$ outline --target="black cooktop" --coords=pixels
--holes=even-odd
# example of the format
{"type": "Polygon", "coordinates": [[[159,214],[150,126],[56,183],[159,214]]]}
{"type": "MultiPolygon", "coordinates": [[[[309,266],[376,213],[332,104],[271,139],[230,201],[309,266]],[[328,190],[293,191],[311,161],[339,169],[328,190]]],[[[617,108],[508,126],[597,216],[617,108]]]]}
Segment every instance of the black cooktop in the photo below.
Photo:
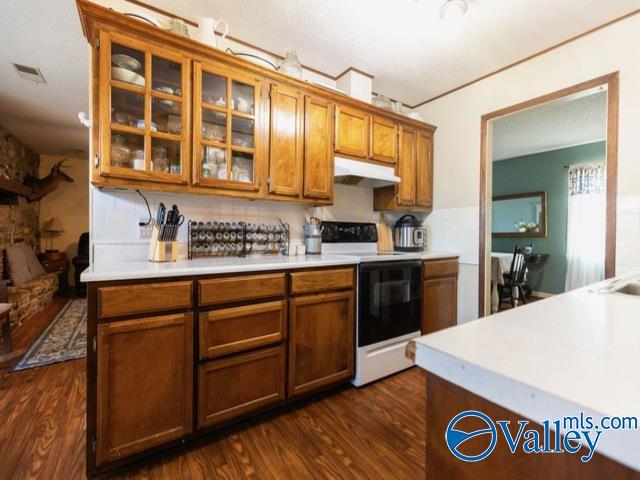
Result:
{"type": "Polygon", "coordinates": [[[337,222],[331,221],[322,222],[322,243],[377,243],[378,239],[376,225],[372,223],[337,222]]]}

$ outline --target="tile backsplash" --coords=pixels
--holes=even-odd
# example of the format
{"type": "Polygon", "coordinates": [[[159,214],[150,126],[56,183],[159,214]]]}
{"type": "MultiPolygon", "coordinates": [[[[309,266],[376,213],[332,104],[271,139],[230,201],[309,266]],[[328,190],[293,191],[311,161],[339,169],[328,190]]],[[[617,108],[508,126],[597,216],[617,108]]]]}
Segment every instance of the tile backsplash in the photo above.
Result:
{"type": "Polygon", "coordinates": [[[634,272],[640,271],[640,196],[623,196],[618,198],[617,214],[616,243],[616,275],[622,275],[634,272]]]}
{"type": "MultiPolygon", "coordinates": [[[[337,184],[335,188],[334,205],[329,207],[313,207],[285,202],[265,201],[253,201],[211,196],[183,195],[160,192],[142,192],[149,202],[152,217],[155,218],[159,202],[163,202],[169,208],[176,203],[186,219],[201,220],[243,221],[254,223],[276,223],[278,218],[290,225],[292,244],[303,242],[302,226],[305,221],[305,216],[316,216],[324,220],[367,222],[378,222],[380,217],[378,213],[373,211],[373,190],[369,188],[362,188],[337,184]]],[[[138,222],[148,220],[148,212],[143,198],[134,191],[91,188],[91,222],[93,262],[141,260],[145,258],[149,240],[140,239],[140,229],[138,222]]],[[[180,229],[178,237],[181,257],[186,256],[187,228],[185,223],[180,229]]]]}

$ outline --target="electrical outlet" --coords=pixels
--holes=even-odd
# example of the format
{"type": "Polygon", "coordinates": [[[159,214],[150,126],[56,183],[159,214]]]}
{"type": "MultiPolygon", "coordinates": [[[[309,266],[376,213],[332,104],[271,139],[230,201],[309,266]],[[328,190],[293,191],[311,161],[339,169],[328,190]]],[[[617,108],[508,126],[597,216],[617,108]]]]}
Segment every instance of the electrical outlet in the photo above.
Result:
{"type": "Polygon", "coordinates": [[[140,225],[141,224],[143,224],[148,221],[148,218],[141,218],[139,220],[139,239],[143,240],[147,240],[151,238],[152,229],[154,224],[152,220],[149,224],[145,225],[140,225]]]}

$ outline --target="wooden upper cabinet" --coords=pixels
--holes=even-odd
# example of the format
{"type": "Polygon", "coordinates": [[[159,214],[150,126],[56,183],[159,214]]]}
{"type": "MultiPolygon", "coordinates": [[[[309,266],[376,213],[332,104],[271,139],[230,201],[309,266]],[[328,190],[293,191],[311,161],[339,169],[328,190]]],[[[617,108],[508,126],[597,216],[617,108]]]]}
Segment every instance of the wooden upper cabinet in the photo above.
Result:
{"type": "Polygon", "coordinates": [[[190,100],[190,59],[176,52],[117,33],[102,30],[100,34],[99,67],[99,131],[100,138],[99,173],[105,176],[147,181],[185,184],[189,182],[190,100]]]}
{"type": "MultiPolygon", "coordinates": [[[[91,182],[96,186],[190,194],[217,195],[248,199],[271,199],[320,205],[332,204],[334,195],[334,155],[397,167],[401,148],[399,134],[401,124],[432,135],[434,127],[306,82],[284,77],[249,61],[160,30],[150,31],[150,26],[129,21],[119,13],[82,0],[78,5],[84,32],[92,48],[92,120],[96,127],[92,130],[91,147],[96,154],[91,170],[91,182]]],[[[396,209],[430,209],[429,191],[421,185],[407,185],[399,204],[395,187],[387,188],[383,199],[375,197],[374,208],[381,210],[396,209]],[[407,204],[411,187],[415,190],[412,205],[407,204]]],[[[428,172],[431,165],[417,165],[428,172]]]]}
{"type": "Polygon", "coordinates": [[[418,129],[416,139],[417,143],[416,152],[416,206],[427,208],[432,208],[433,204],[433,138],[432,134],[418,129]]]}
{"type": "Polygon", "coordinates": [[[433,206],[433,133],[425,129],[419,129],[402,124],[399,129],[398,163],[396,169],[397,174],[400,178],[400,183],[395,186],[383,187],[374,190],[374,210],[424,211],[430,211],[433,206]]]}
{"type": "Polygon", "coordinates": [[[400,132],[398,167],[397,171],[400,178],[400,182],[397,187],[397,201],[399,205],[410,206],[414,206],[416,202],[416,172],[417,134],[415,129],[407,127],[401,127],[400,132]]]}
{"type": "Polygon", "coordinates": [[[260,180],[263,140],[259,123],[261,119],[261,100],[262,78],[214,62],[194,62],[194,94],[193,163],[194,172],[193,179],[195,184],[214,188],[257,191],[261,184],[260,180]]]}
{"type": "Polygon", "coordinates": [[[334,154],[333,149],[334,127],[334,104],[324,99],[313,96],[306,96],[305,101],[304,132],[304,198],[333,200],[334,184],[334,154]]]}
{"type": "Polygon", "coordinates": [[[272,85],[270,89],[270,119],[268,188],[270,194],[292,196],[300,196],[302,192],[303,180],[303,150],[304,132],[303,128],[305,102],[304,95],[294,89],[278,85],[272,85]]]}
{"type": "Polygon", "coordinates": [[[397,160],[397,153],[398,125],[391,120],[378,116],[373,115],[371,122],[371,158],[375,160],[391,164],[395,164],[397,160]]]}
{"type": "Polygon", "coordinates": [[[366,112],[349,107],[343,106],[336,106],[335,112],[336,118],[335,152],[362,158],[369,158],[369,146],[370,140],[369,136],[370,122],[370,115],[366,112]]]}
{"type": "Polygon", "coordinates": [[[97,427],[96,452],[98,465],[127,456],[182,437],[192,431],[193,363],[193,336],[192,313],[186,313],[99,324],[97,335],[97,427]]]}

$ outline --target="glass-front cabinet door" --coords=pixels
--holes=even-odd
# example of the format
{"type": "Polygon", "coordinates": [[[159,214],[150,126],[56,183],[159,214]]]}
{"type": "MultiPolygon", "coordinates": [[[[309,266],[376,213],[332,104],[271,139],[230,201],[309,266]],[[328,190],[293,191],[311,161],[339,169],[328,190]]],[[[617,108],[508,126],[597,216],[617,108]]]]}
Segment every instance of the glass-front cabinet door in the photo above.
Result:
{"type": "Polygon", "coordinates": [[[261,89],[261,80],[250,75],[218,65],[194,62],[194,130],[193,142],[194,170],[193,181],[198,185],[228,189],[259,190],[258,172],[260,157],[260,146],[257,122],[261,89]]]}
{"type": "Polygon", "coordinates": [[[189,124],[190,96],[190,65],[187,57],[114,33],[102,31],[100,37],[100,113],[101,151],[99,167],[101,175],[142,180],[187,184],[189,179],[189,153],[190,131],[189,124]]]}

